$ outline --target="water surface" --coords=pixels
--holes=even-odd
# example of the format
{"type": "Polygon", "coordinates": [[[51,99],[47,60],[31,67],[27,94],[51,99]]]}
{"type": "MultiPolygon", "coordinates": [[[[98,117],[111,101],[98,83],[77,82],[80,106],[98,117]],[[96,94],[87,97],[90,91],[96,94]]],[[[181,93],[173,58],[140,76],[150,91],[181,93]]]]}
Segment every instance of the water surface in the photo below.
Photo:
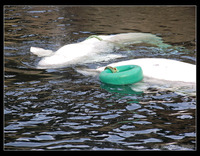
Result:
{"type": "Polygon", "coordinates": [[[196,96],[180,95],[174,92],[165,90],[165,91],[152,87],[148,88],[145,93],[132,92],[128,86],[117,88],[113,88],[100,83],[98,78],[83,75],[74,70],[78,67],[84,67],[93,68],[106,65],[113,62],[136,58],[151,57],[156,57],[169,58],[195,64],[196,60],[195,15],[195,7],[191,6],[180,7],[154,6],[134,6],[116,7],[118,6],[103,7],[83,6],[85,7],[55,6],[4,6],[4,115],[4,149],[7,150],[196,150],[196,126],[195,122],[196,114],[196,96]],[[37,62],[41,59],[36,56],[29,53],[30,46],[42,47],[41,48],[56,50],[63,45],[82,41],[87,37],[94,34],[111,34],[124,33],[127,32],[146,32],[158,35],[163,38],[164,42],[173,45],[184,47],[184,50],[168,49],[164,50],[148,45],[132,45],[127,52],[124,48],[117,52],[126,56],[121,58],[106,61],[82,64],[67,67],[59,69],[36,69],[37,62]]]}

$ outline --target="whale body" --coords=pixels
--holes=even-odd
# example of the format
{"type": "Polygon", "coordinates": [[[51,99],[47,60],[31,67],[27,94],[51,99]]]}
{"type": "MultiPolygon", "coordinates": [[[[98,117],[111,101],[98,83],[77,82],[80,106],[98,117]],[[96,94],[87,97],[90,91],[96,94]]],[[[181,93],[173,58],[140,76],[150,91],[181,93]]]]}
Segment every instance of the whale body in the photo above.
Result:
{"type": "MultiPolygon", "coordinates": [[[[187,82],[196,83],[196,65],[175,60],[170,59],[158,58],[142,58],[140,59],[135,59],[124,61],[114,63],[107,65],[114,67],[124,65],[137,65],[141,67],[143,72],[143,74],[145,77],[152,78],[169,81],[178,81],[187,82]]],[[[100,72],[104,70],[105,67],[101,67],[99,68],[95,69],[100,72]]]]}
{"type": "MultiPolygon", "coordinates": [[[[144,77],[142,81],[131,85],[129,87],[133,90],[137,92],[148,92],[147,89],[150,88],[155,88],[161,90],[170,90],[178,94],[184,95],[195,96],[196,96],[196,65],[175,60],[170,59],[158,58],[140,58],[138,59],[134,59],[108,64],[107,66],[115,67],[125,65],[137,65],[141,67],[143,72],[144,77]]],[[[76,69],[77,71],[78,72],[84,75],[89,76],[93,76],[98,77],[100,73],[104,70],[106,66],[102,67],[100,67],[96,69],[90,69],[86,68],[76,69]]]]}
{"type": "Polygon", "coordinates": [[[63,67],[68,65],[75,64],[86,61],[87,62],[93,61],[94,54],[95,55],[112,52],[120,48],[131,44],[142,43],[146,43],[155,45],[161,47],[169,47],[170,45],[163,43],[161,38],[155,35],[148,33],[121,33],[123,34],[111,35],[99,35],[98,38],[90,38],[78,43],[69,44],[62,47],[55,52],[54,52],[50,50],[46,50],[41,48],[33,47],[30,48],[30,52],[42,58],[39,62],[37,66],[37,68],[43,69],[52,68],[56,68],[63,67]]]}

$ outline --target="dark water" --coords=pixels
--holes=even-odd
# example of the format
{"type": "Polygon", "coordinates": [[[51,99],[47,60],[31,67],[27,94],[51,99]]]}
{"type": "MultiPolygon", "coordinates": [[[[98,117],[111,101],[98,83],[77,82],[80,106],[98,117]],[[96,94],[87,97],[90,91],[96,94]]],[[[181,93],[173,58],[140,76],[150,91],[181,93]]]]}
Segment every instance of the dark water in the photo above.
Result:
{"type": "MultiPolygon", "coordinates": [[[[194,64],[196,60],[195,19],[195,7],[191,6],[179,7],[138,6],[132,7],[88,7],[46,6],[4,6],[4,115],[4,149],[7,150],[196,150],[196,97],[180,95],[171,91],[164,91],[154,88],[150,88],[144,93],[134,93],[126,86],[117,89],[101,84],[98,78],[85,76],[76,72],[75,67],[92,67],[101,66],[118,60],[106,61],[89,64],[76,65],[60,69],[39,70],[35,68],[39,59],[29,52],[30,47],[34,46],[52,50],[56,50],[63,45],[80,41],[93,34],[114,34],[126,32],[147,32],[158,35],[163,38],[164,42],[174,45],[185,47],[188,50],[180,51],[169,49],[161,52],[155,47],[137,45],[132,47],[132,50],[127,57],[131,58],[156,57],[171,58],[194,64]]],[[[118,53],[127,53],[123,50],[118,53]]],[[[120,60],[127,60],[127,58],[121,58],[120,60]]]]}

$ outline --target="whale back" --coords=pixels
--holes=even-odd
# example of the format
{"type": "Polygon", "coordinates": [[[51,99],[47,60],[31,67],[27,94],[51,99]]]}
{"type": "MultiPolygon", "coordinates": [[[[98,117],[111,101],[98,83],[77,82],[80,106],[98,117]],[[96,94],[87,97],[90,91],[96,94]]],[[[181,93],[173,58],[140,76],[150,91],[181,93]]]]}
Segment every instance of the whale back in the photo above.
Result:
{"type": "MultiPolygon", "coordinates": [[[[160,58],[142,58],[138,59],[135,59],[124,61],[114,63],[107,65],[114,67],[124,65],[136,65],[141,66],[143,71],[143,75],[147,77],[152,78],[170,81],[179,81],[196,83],[196,65],[191,64],[175,60],[160,58]]],[[[100,67],[102,68],[98,68],[97,71],[101,71],[106,67],[100,67]]]]}

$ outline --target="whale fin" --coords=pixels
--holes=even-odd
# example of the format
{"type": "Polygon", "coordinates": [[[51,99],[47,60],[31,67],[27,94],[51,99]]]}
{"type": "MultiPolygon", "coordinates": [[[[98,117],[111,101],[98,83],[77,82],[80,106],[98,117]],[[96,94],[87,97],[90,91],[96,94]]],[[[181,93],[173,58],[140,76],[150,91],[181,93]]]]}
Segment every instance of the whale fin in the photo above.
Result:
{"type": "Polygon", "coordinates": [[[98,77],[100,73],[100,72],[95,69],[83,68],[77,68],[76,70],[77,72],[82,74],[83,75],[87,76],[98,77]]]}
{"type": "Polygon", "coordinates": [[[46,50],[42,48],[36,47],[32,47],[30,48],[30,52],[31,52],[39,57],[41,57],[50,56],[54,54],[55,53],[51,50],[46,50]]]}

